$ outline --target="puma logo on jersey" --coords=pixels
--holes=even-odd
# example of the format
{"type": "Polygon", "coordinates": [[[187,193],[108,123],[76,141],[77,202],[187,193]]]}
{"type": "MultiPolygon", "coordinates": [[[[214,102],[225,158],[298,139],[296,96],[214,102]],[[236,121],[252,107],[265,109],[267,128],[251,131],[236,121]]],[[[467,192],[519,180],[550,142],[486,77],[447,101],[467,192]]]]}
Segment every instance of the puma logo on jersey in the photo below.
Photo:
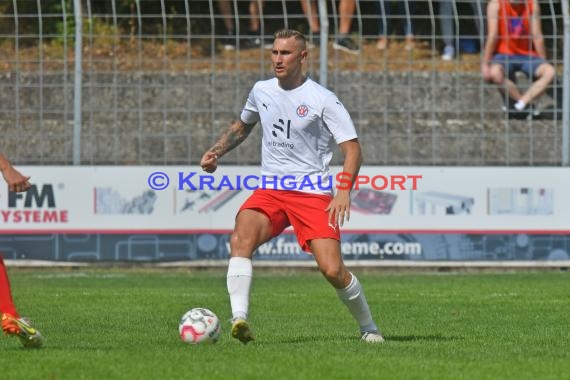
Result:
{"type": "Polygon", "coordinates": [[[262,106],[265,107],[266,110],[268,110],[268,105],[267,105],[264,103],[262,103],[262,106]]]}

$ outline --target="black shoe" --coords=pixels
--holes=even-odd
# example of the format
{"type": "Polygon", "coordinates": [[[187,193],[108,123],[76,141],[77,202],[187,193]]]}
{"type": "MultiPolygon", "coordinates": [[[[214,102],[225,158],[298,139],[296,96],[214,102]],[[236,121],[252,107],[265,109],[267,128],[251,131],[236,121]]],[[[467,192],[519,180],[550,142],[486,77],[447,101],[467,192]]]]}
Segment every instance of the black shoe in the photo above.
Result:
{"type": "Polygon", "coordinates": [[[538,108],[531,107],[527,120],[539,120],[543,119],[543,115],[541,110],[537,109],[538,108]]]}
{"type": "Polygon", "coordinates": [[[335,42],[333,43],[333,47],[334,49],[344,51],[353,54],[358,54],[360,50],[357,44],[349,37],[344,36],[346,37],[341,37],[337,38],[335,42]]]}
{"type": "Polygon", "coordinates": [[[265,36],[261,37],[259,37],[259,45],[264,49],[272,49],[273,47],[273,39],[269,37],[265,36]]]}
{"type": "Polygon", "coordinates": [[[225,37],[220,39],[220,41],[223,45],[223,49],[227,51],[231,51],[236,50],[238,41],[235,35],[233,34],[227,34],[225,37]]]}
{"type": "MultiPolygon", "coordinates": [[[[533,105],[528,105],[522,110],[518,110],[513,107],[508,109],[507,113],[508,119],[519,120],[535,120],[540,119],[541,114],[539,110],[535,109],[533,105]]],[[[503,107],[503,111],[506,111],[505,107],[503,107]]]]}
{"type": "Polygon", "coordinates": [[[309,42],[309,47],[311,48],[316,47],[320,47],[320,35],[318,34],[314,34],[312,38],[309,42]]]}
{"type": "Polygon", "coordinates": [[[253,37],[247,37],[249,38],[245,38],[240,41],[240,49],[258,49],[260,46],[260,42],[259,38],[253,37]]]}
{"type": "Polygon", "coordinates": [[[273,40],[267,36],[260,36],[259,32],[255,31],[249,31],[248,34],[249,37],[242,41],[241,48],[246,49],[260,48],[268,49],[272,49],[273,45],[273,40]]]}

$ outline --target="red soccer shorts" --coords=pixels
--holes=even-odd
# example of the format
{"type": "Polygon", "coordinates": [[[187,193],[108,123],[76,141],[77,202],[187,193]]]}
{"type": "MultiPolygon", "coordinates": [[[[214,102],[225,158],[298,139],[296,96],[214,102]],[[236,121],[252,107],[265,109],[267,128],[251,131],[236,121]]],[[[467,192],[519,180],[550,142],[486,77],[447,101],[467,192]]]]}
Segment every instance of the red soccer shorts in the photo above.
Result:
{"type": "Polygon", "coordinates": [[[328,195],[314,194],[296,191],[282,190],[258,189],[244,202],[239,211],[250,209],[261,212],[268,217],[272,225],[272,238],[278,236],[287,226],[292,226],[302,249],[307,252],[311,252],[308,241],[319,238],[329,238],[340,241],[340,232],[338,226],[329,225],[329,214],[325,210],[333,198],[328,195]]]}

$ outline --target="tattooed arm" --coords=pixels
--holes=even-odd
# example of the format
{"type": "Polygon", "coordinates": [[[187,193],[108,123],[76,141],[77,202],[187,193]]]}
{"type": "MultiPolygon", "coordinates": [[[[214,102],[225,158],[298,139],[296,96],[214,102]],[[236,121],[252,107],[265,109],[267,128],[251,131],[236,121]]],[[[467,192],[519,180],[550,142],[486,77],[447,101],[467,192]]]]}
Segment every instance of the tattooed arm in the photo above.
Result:
{"type": "Polygon", "coordinates": [[[218,159],[242,143],[249,135],[255,124],[245,124],[240,120],[235,122],[219,137],[217,141],[203,156],[201,160],[200,165],[205,172],[212,173],[217,169],[218,159]]]}

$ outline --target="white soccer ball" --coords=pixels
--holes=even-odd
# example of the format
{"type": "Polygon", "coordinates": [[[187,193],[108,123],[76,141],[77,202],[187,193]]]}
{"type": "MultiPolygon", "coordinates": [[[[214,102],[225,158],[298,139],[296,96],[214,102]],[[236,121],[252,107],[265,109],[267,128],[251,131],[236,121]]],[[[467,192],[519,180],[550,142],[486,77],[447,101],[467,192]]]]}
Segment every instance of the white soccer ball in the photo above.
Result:
{"type": "Polygon", "coordinates": [[[221,328],[220,320],[211,310],[204,308],[193,308],[185,313],[182,317],[179,324],[179,335],[183,342],[193,344],[215,343],[218,339],[220,334],[221,328]]]}

